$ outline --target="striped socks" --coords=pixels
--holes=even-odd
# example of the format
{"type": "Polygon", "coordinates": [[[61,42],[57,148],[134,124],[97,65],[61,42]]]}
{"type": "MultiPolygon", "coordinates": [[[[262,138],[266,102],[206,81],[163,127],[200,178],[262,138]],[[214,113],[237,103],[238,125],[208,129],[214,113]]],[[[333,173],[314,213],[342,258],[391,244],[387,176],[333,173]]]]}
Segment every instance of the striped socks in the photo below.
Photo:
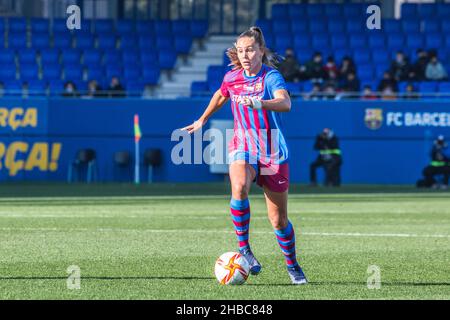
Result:
{"type": "Polygon", "coordinates": [[[295,235],[294,228],[289,220],[286,228],[278,230],[274,230],[277,238],[278,243],[285,257],[287,267],[294,267],[298,265],[296,258],[295,245],[295,235]]]}
{"type": "Polygon", "coordinates": [[[239,247],[241,252],[247,249],[250,249],[249,242],[249,233],[250,213],[250,209],[249,202],[248,198],[243,200],[237,200],[232,198],[230,203],[231,213],[232,218],[239,244],[239,247]]]}

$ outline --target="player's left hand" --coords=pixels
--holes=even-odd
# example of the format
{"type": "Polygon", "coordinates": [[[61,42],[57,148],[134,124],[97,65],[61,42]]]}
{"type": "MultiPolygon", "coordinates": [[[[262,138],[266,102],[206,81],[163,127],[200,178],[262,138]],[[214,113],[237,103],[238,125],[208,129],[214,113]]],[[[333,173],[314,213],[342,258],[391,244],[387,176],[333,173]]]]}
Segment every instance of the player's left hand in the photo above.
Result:
{"type": "Polygon", "coordinates": [[[242,104],[246,106],[250,107],[254,109],[261,109],[262,107],[262,105],[261,100],[260,100],[256,97],[243,97],[241,101],[242,104]]]}

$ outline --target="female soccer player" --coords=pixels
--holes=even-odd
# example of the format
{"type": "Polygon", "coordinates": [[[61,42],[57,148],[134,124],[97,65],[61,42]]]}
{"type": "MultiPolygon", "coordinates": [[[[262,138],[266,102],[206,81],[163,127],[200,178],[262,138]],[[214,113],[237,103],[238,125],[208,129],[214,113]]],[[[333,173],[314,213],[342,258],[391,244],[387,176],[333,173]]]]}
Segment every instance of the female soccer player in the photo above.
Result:
{"type": "Polygon", "coordinates": [[[272,225],[280,247],[285,257],[289,276],[293,284],[306,284],[307,280],[296,259],[294,228],[287,216],[287,205],[289,181],[288,150],[281,128],[281,113],[290,111],[291,101],[281,74],[274,67],[276,59],[266,47],[264,37],[260,28],[252,27],[238,36],[235,46],[228,49],[227,54],[234,68],[225,75],[220,89],[215,92],[208,106],[200,118],[182,129],[192,133],[202,127],[212,115],[230,99],[234,118],[234,135],[229,146],[229,157],[230,161],[229,174],[232,188],[231,213],[241,252],[250,264],[250,273],[256,275],[261,271],[261,265],[250,250],[249,240],[250,207],[248,197],[252,182],[256,181],[264,190],[269,219],[272,225]]]}

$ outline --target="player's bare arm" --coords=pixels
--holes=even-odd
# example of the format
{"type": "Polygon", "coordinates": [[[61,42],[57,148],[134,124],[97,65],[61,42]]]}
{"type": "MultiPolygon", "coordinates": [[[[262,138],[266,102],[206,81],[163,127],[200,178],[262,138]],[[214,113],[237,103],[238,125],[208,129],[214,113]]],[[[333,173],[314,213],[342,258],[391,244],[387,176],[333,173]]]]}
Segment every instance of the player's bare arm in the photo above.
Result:
{"type": "Polygon", "coordinates": [[[190,134],[201,128],[207,122],[209,118],[227,102],[229,98],[225,97],[221,94],[220,89],[215,92],[215,93],[211,99],[208,105],[208,106],[202,115],[198,120],[194,121],[194,123],[183,128],[180,130],[187,130],[190,134]]]}

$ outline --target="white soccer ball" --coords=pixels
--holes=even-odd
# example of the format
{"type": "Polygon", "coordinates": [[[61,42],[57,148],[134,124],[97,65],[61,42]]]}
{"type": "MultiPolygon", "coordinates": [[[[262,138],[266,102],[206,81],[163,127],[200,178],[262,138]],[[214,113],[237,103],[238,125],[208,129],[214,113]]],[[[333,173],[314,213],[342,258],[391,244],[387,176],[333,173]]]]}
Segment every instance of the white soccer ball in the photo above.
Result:
{"type": "Polygon", "coordinates": [[[215,275],[220,284],[225,285],[238,285],[243,284],[247,280],[249,273],[250,267],[247,261],[244,256],[239,253],[235,252],[226,252],[220,256],[217,260],[215,264],[215,275]]]}

